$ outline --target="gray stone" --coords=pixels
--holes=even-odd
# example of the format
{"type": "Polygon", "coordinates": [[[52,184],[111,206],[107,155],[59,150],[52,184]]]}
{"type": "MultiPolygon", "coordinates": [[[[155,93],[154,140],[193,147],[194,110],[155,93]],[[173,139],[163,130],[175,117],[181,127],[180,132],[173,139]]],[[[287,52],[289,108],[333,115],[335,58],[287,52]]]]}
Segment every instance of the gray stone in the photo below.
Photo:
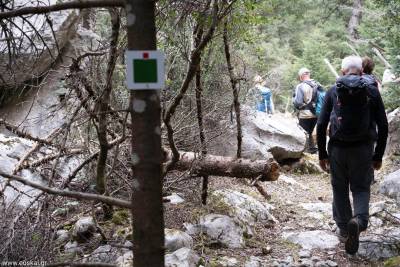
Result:
{"type": "Polygon", "coordinates": [[[369,215],[372,216],[382,212],[385,208],[386,206],[386,202],[384,201],[379,201],[381,202],[370,203],[369,215]]]}
{"type": "Polygon", "coordinates": [[[56,242],[59,244],[63,243],[69,240],[69,232],[66,230],[58,230],[56,233],[56,242]]]}
{"type": "Polygon", "coordinates": [[[389,130],[388,144],[387,146],[386,153],[389,154],[395,154],[399,155],[400,153],[400,134],[399,136],[400,128],[400,108],[398,108],[392,112],[388,114],[389,130]]]}
{"type": "Polygon", "coordinates": [[[62,217],[66,216],[68,213],[68,209],[66,208],[57,208],[52,212],[52,216],[55,217],[61,216],[62,217]]]}
{"type": "Polygon", "coordinates": [[[238,266],[239,263],[237,259],[232,257],[224,256],[216,260],[213,260],[211,261],[212,265],[216,265],[220,267],[234,267],[238,266]]]}
{"type": "Polygon", "coordinates": [[[301,250],[298,254],[300,258],[310,258],[311,256],[311,251],[309,250],[301,250]]]}
{"type": "Polygon", "coordinates": [[[309,259],[303,259],[305,258],[301,259],[300,258],[300,263],[296,266],[301,267],[310,267],[314,266],[314,262],[313,261],[309,259]]]}
{"type": "Polygon", "coordinates": [[[77,254],[83,254],[83,249],[79,246],[77,241],[69,241],[69,242],[65,244],[64,248],[64,252],[66,253],[77,254]]]}
{"type": "MultiPolygon", "coordinates": [[[[300,158],[305,147],[306,137],[305,133],[298,125],[296,118],[277,113],[271,116],[261,112],[257,111],[243,104],[241,113],[242,125],[242,155],[244,158],[257,159],[266,159],[271,158],[271,153],[278,161],[289,158],[300,158]]],[[[232,124],[229,118],[218,123],[220,127],[226,129],[224,135],[211,141],[209,147],[210,153],[226,156],[236,156],[236,125],[232,124]]],[[[213,122],[216,124],[219,122],[213,122]]]]}
{"type": "Polygon", "coordinates": [[[244,232],[243,227],[231,218],[225,215],[213,214],[209,214],[200,218],[199,224],[195,225],[185,225],[187,229],[187,233],[192,235],[195,234],[203,234],[207,235],[210,239],[226,247],[231,248],[242,248],[245,246],[244,235],[243,237],[244,232]]]}
{"type": "Polygon", "coordinates": [[[97,228],[93,217],[91,216],[86,216],[88,217],[83,217],[78,220],[75,224],[72,231],[72,236],[79,241],[85,241],[91,237],[96,232],[97,228]]]}
{"type": "Polygon", "coordinates": [[[303,203],[299,204],[300,207],[308,211],[312,212],[316,212],[321,213],[327,216],[331,216],[332,212],[332,204],[330,203],[317,202],[315,203],[303,203]]]}
{"type": "Polygon", "coordinates": [[[174,204],[179,204],[184,202],[185,201],[182,197],[175,193],[174,193],[169,196],[164,197],[164,198],[169,200],[169,202],[167,203],[174,204]]]}
{"type": "Polygon", "coordinates": [[[192,248],[193,244],[193,240],[191,236],[184,232],[179,230],[173,229],[165,229],[165,247],[167,251],[172,252],[184,247],[188,248],[192,248]]]}
{"type": "Polygon", "coordinates": [[[276,223],[277,221],[274,217],[270,212],[273,208],[273,206],[267,203],[264,203],[251,196],[233,190],[227,189],[220,190],[213,191],[210,197],[210,202],[216,205],[221,205],[228,208],[226,210],[230,216],[234,217],[247,224],[253,225],[257,222],[269,222],[276,223]]]}
{"type": "Polygon", "coordinates": [[[200,258],[197,254],[197,253],[192,250],[188,248],[182,248],[170,254],[166,254],[165,257],[165,267],[197,267],[200,260],[200,258]]]}
{"type": "Polygon", "coordinates": [[[133,265],[133,255],[132,251],[130,251],[123,254],[123,255],[117,258],[116,262],[118,267],[132,267],[133,265]]]}
{"type": "Polygon", "coordinates": [[[285,184],[297,186],[304,190],[308,190],[310,188],[298,182],[293,178],[285,175],[283,174],[282,174],[279,176],[278,183],[285,183],[285,184]]]}
{"type": "Polygon", "coordinates": [[[118,250],[115,248],[109,245],[103,245],[94,250],[85,260],[85,262],[96,262],[107,263],[111,263],[115,262],[118,258],[120,254],[118,250]]]}
{"type": "Polygon", "coordinates": [[[379,186],[379,192],[388,196],[395,199],[399,205],[400,201],[400,169],[386,176],[379,186]]]}
{"type": "Polygon", "coordinates": [[[258,257],[252,256],[244,263],[244,267],[261,267],[265,266],[264,262],[258,257]]]}
{"type": "Polygon", "coordinates": [[[337,263],[331,260],[328,260],[324,262],[330,267],[336,267],[339,265],[337,263]]]}
{"type": "Polygon", "coordinates": [[[385,231],[385,235],[379,236],[375,236],[371,235],[362,237],[360,237],[360,245],[358,253],[361,257],[371,260],[378,260],[387,259],[399,255],[398,245],[400,242],[399,233],[395,231],[385,231]]]}
{"type": "Polygon", "coordinates": [[[334,248],[339,242],[338,238],[334,235],[320,230],[314,230],[316,231],[296,232],[283,232],[283,238],[293,243],[298,244],[304,249],[325,249],[334,248]]]}

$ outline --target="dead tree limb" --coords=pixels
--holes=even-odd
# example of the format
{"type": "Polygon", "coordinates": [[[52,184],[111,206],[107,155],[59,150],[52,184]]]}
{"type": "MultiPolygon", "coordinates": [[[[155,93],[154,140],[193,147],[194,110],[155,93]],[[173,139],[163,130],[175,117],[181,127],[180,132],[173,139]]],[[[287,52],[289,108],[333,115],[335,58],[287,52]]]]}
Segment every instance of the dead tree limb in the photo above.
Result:
{"type": "Polygon", "coordinates": [[[78,1],[73,1],[46,6],[25,7],[13,10],[0,13],[0,19],[10,18],[20,16],[31,14],[43,14],[58,11],[70,9],[84,9],[89,8],[112,7],[124,7],[126,1],[118,0],[80,0],[78,1]]]}
{"type": "Polygon", "coordinates": [[[43,184],[36,183],[26,179],[20,176],[8,174],[0,170],[0,175],[11,180],[14,180],[31,187],[40,190],[49,194],[68,197],[80,200],[97,201],[113,206],[116,206],[126,208],[131,208],[131,202],[129,201],[119,199],[111,197],[95,194],[79,192],[74,191],[62,190],[42,185],[43,184]]]}
{"type": "MultiPolygon", "coordinates": [[[[192,175],[201,176],[206,175],[253,179],[261,175],[260,181],[274,181],[278,179],[279,175],[279,164],[273,160],[259,160],[253,161],[249,159],[240,159],[229,157],[219,156],[207,154],[203,159],[200,159],[199,155],[193,152],[182,152],[181,150],[180,155],[181,155],[180,159],[176,164],[174,169],[182,171],[191,170],[192,175]]],[[[167,151],[167,159],[172,157],[171,151],[167,151]]]]}

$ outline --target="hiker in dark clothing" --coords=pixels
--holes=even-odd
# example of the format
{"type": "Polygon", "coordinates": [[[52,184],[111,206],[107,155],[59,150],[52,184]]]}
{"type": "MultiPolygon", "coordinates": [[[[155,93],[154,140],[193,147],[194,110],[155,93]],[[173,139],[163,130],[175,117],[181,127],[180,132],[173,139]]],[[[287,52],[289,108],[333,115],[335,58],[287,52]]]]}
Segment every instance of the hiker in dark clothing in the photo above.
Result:
{"type": "Polygon", "coordinates": [[[379,92],[376,87],[366,82],[362,76],[362,61],[360,57],[350,56],[343,59],[342,64],[342,72],[344,76],[338,79],[335,85],[327,92],[317,126],[317,136],[319,152],[320,165],[322,169],[331,173],[331,182],[333,190],[333,216],[338,228],[340,237],[346,240],[345,247],[348,253],[353,254],[358,251],[359,241],[359,233],[367,229],[369,213],[370,187],[374,174],[373,169],[380,170],[388,136],[388,125],[384,105],[379,92]],[[326,134],[328,123],[330,123],[329,133],[330,139],[327,152],[326,145],[326,134]],[[349,196],[349,186],[353,197],[353,212],[351,206],[349,196]]]}

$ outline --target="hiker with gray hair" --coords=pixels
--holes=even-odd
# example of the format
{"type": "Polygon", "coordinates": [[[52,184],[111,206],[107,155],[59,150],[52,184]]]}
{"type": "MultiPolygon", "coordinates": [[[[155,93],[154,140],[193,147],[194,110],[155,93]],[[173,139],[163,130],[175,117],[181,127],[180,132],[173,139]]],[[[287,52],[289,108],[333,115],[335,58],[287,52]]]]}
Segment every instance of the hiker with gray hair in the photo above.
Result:
{"type": "Polygon", "coordinates": [[[379,170],[382,165],[382,158],[385,150],[388,133],[388,124],[384,106],[379,91],[374,84],[368,83],[362,76],[362,59],[357,56],[347,56],[342,61],[342,77],[338,78],[334,86],[327,92],[317,126],[317,135],[320,165],[323,170],[330,172],[333,192],[333,217],[338,228],[339,239],[345,242],[345,249],[347,253],[354,254],[358,251],[359,243],[359,233],[367,229],[369,216],[370,187],[374,176],[374,169],[379,170]],[[330,122],[329,133],[330,139],[326,150],[326,137],[327,127],[330,122]],[[353,198],[353,211],[349,197],[349,187],[353,198]]]}
{"type": "Polygon", "coordinates": [[[298,73],[298,75],[300,82],[296,87],[293,97],[293,104],[298,116],[299,124],[307,133],[306,151],[310,153],[316,153],[317,149],[312,135],[314,129],[317,122],[317,117],[316,110],[318,95],[318,88],[322,88],[319,83],[312,79],[310,70],[306,68],[301,68],[298,73]]]}

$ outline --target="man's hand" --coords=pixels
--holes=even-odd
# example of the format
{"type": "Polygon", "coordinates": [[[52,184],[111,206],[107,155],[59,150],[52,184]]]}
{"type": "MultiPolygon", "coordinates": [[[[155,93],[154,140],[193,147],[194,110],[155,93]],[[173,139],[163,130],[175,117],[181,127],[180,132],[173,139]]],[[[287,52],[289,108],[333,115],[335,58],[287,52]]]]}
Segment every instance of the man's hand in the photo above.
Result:
{"type": "Polygon", "coordinates": [[[382,166],[382,161],[373,161],[372,165],[373,165],[374,170],[379,170],[382,166]]]}
{"type": "Polygon", "coordinates": [[[319,161],[319,163],[320,167],[324,170],[322,171],[329,172],[329,160],[327,159],[323,159],[319,161]]]}

